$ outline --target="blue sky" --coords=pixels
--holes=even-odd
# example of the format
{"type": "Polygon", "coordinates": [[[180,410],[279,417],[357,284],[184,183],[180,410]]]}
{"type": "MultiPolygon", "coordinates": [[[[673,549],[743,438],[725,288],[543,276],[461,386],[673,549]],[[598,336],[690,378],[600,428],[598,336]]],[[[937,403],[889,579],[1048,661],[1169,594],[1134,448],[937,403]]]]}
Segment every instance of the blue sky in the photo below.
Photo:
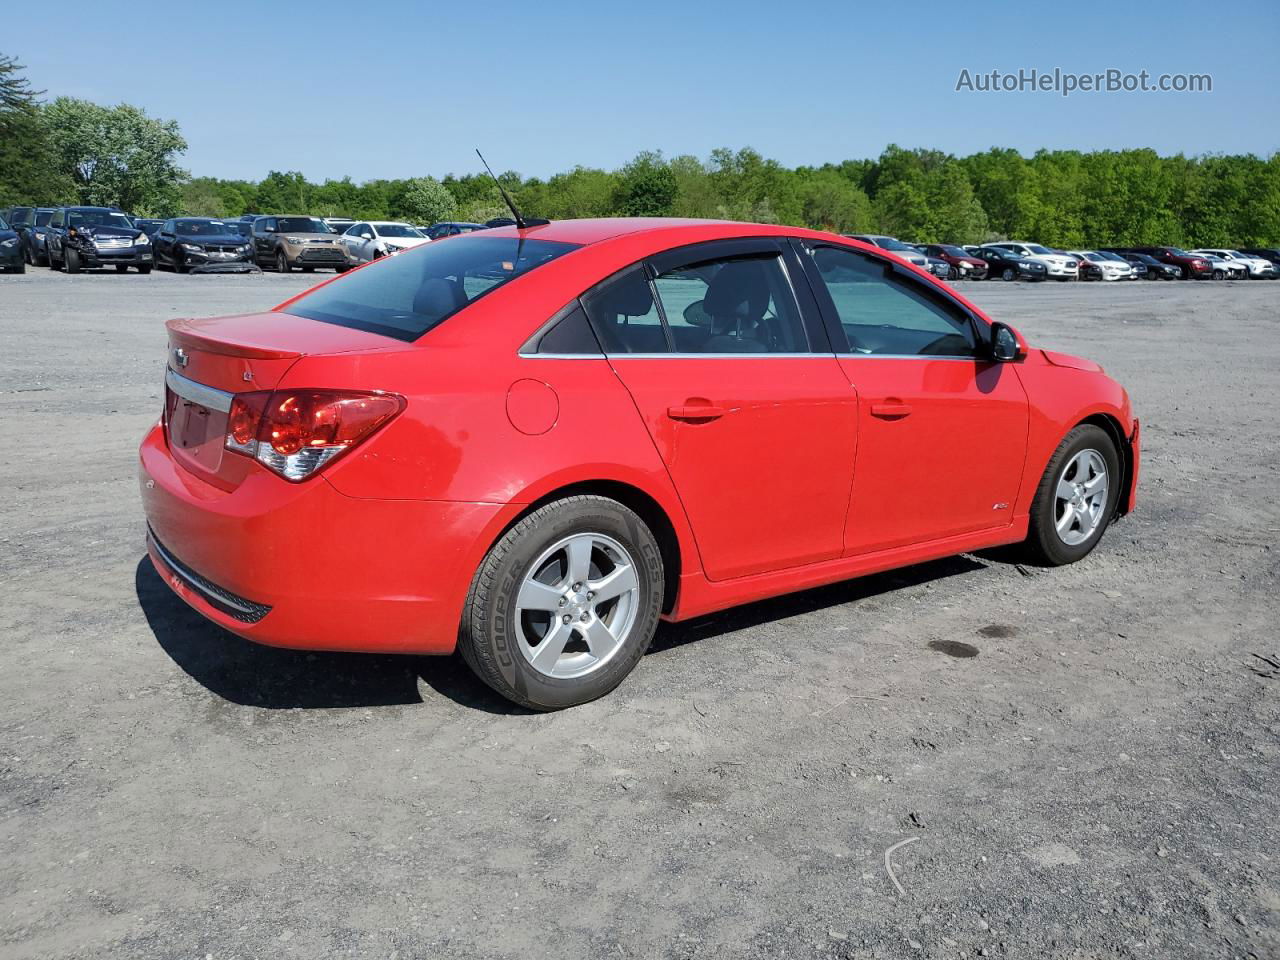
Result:
{"type": "Polygon", "coordinates": [[[12,3],[4,14],[0,50],[26,63],[31,81],[49,94],[137,104],[158,117],[177,119],[190,145],[183,164],[195,174],[258,179],[271,170],[300,170],[312,179],[398,177],[476,170],[472,147],[479,144],[495,167],[541,177],[581,164],[613,168],[645,148],[705,157],[713,148],[750,146],[788,165],[875,156],[890,142],[966,153],[998,146],[1096,149],[1150,146],[1163,153],[1275,152],[1280,146],[1280,8],[1267,0],[1238,4],[1165,2],[973,3],[956,0],[871,5],[860,2],[546,2],[449,4],[312,0],[246,3],[227,1],[208,5],[74,4],[75,16],[50,3],[12,3]],[[1106,70],[1212,74],[1213,93],[980,94],[954,91],[961,68],[976,73],[1035,68],[1083,73],[1106,70]]]}

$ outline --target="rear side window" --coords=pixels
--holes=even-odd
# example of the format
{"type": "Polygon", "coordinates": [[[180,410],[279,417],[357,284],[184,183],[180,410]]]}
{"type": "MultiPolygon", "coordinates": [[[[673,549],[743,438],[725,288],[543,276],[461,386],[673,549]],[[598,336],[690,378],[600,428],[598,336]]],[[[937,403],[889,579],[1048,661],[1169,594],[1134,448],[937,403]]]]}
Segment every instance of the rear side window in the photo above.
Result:
{"type": "Polygon", "coordinates": [[[845,333],[850,351],[858,355],[971,357],[976,355],[976,339],[970,320],[964,312],[911,277],[902,275],[889,264],[853,251],[821,246],[813,252],[813,260],[845,333]]]}
{"type": "Polygon", "coordinates": [[[779,256],[767,255],[714,260],[667,271],[654,281],[677,353],[804,353],[808,349],[796,302],[779,256]]]}
{"type": "Polygon", "coordinates": [[[572,244],[512,237],[479,236],[447,244],[429,244],[398,256],[385,258],[313,291],[286,308],[287,313],[337,325],[368,331],[407,341],[415,340],[454,314],[500,286],[577,248],[572,244]]]}
{"type": "Polygon", "coordinates": [[[650,285],[642,267],[633,267],[581,297],[581,301],[607,353],[667,353],[670,349],[665,330],[650,285]]]}

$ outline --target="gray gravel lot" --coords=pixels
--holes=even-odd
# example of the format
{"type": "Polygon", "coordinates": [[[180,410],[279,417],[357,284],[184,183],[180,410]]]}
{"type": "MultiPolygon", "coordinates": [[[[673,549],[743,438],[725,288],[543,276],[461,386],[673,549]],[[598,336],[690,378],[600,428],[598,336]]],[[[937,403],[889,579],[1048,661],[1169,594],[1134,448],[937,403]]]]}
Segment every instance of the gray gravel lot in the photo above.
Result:
{"type": "Polygon", "coordinates": [[[660,632],[655,648],[621,689],[599,703],[549,716],[512,711],[452,660],[314,655],[258,648],[212,628],[170,595],[146,562],[134,473],[136,442],[159,413],[165,318],[265,308],[316,279],[304,276],[56,275],[42,270],[0,279],[0,883],[0,958],[179,958],[994,957],[1055,958],[1280,957],[1280,674],[1252,654],[1280,657],[1276,393],[1280,383],[1280,283],[963,285],[962,291],[1041,345],[1092,356],[1128,386],[1144,426],[1141,504],[1083,564],[1052,571],[1019,567],[1007,556],[964,556],[752,606],[660,632]],[[885,850],[913,838],[891,855],[900,895],[885,870],[885,850]],[[977,656],[953,657],[955,641],[976,647],[977,656]]]}

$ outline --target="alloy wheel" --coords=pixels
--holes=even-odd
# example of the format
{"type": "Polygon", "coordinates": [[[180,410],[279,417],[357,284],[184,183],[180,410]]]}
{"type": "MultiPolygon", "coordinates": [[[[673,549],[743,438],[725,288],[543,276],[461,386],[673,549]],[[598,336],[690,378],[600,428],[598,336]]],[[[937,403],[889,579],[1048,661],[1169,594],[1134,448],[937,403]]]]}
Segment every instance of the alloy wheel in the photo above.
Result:
{"type": "Polygon", "coordinates": [[[1101,524],[1108,500],[1109,482],[1106,462],[1101,453],[1091,448],[1080,451],[1068,461],[1059,477],[1055,492],[1055,529],[1060,540],[1069,546],[1077,546],[1090,538],[1101,524]]]}
{"type": "Polygon", "coordinates": [[[574,533],[545,549],[528,568],[517,595],[514,616],[519,649],[534,669],[548,677],[566,679],[582,677],[599,669],[625,644],[635,624],[640,605],[640,587],[633,558],[617,540],[600,533],[574,533]]]}

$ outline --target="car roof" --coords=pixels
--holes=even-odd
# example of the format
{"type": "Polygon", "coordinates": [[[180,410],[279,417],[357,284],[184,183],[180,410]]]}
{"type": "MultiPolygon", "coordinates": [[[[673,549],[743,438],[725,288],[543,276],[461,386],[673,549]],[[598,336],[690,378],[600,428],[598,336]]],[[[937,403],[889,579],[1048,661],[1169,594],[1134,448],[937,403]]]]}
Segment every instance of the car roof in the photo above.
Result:
{"type": "Polygon", "coordinates": [[[699,219],[626,217],[553,221],[547,224],[530,226],[522,230],[513,226],[496,227],[482,231],[487,236],[518,236],[585,245],[643,233],[668,235],[673,244],[678,244],[682,235],[687,234],[709,239],[708,233],[724,237],[785,235],[804,236],[832,236],[803,228],[721,220],[699,219]]]}

